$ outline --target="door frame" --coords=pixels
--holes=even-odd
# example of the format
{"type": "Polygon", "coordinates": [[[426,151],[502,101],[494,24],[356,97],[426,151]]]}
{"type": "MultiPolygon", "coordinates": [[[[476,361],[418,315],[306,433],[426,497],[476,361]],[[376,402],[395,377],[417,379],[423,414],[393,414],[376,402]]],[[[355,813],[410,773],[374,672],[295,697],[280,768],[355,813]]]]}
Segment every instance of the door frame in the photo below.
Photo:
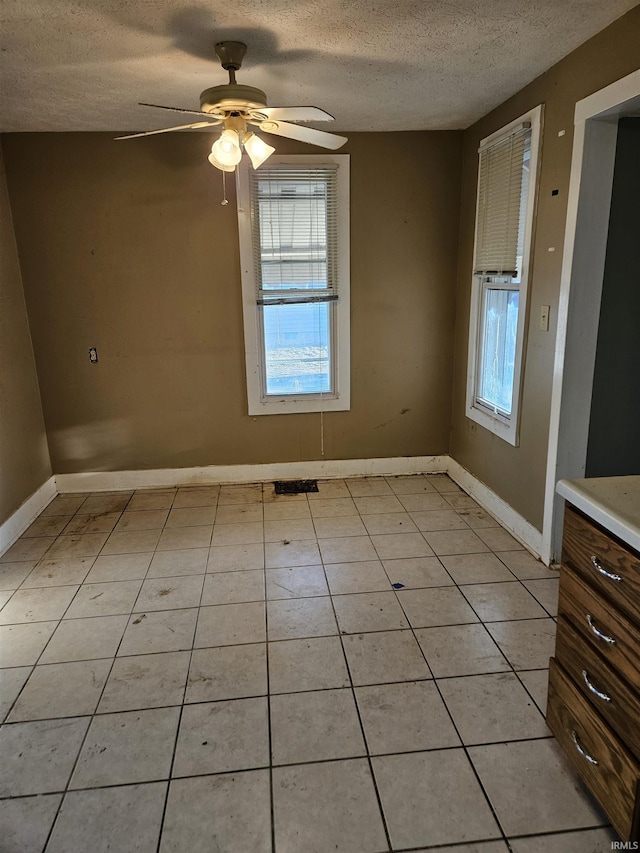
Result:
{"type": "Polygon", "coordinates": [[[541,558],[547,563],[560,560],[563,500],[555,493],[558,479],[584,477],[600,307],[606,250],[618,124],[620,117],[640,114],[640,69],[576,103],[574,118],[574,135],[558,310],[547,460],[541,558]]]}

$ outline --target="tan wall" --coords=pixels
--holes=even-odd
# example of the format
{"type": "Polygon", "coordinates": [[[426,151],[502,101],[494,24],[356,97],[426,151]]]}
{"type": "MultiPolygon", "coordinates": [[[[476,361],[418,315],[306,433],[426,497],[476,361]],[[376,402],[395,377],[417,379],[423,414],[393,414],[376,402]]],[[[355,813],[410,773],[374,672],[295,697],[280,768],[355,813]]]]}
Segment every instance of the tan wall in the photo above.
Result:
{"type": "Polygon", "coordinates": [[[37,379],[24,299],[2,159],[0,151],[0,523],[4,522],[29,496],[47,480],[51,472],[37,379]]]}
{"type": "Polygon", "coordinates": [[[460,248],[457,298],[453,419],[451,449],[454,457],[539,529],[542,525],[544,490],[557,313],[572,146],[574,106],[577,101],[640,67],[640,6],[629,13],[575,51],[515,96],[465,132],[464,142],[460,248]],[[544,104],[544,126],[538,208],[533,257],[533,277],[530,289],[530,316],[523,387],[520,446],[513,447],[465,417],[466,370],[477,169],[477,148],[480,140],[540,103],[544,104]],[[551,324],[548,332],[539,331],[539,311],[542,304],[551,305],[551,324]],[[553,189],[559,189],[558,195],[552,196],[553,189]]]}
{"type": "MultiPolygon", "coordinates": [[[[115,143],[109,134],[8,134],[4,143],[10,193],[54,472],[69,472],[320,459],[320,415],[247,416],[237,228],[232,185],[229,207],[220,206],[222,176],[205,161],[210,137],[199,132],[115,143]],[[100,364],[90,366],[87,349],[97,346],[100,364]]],[[[351,134],[346,152],[351,154],[352,411],[325,414],[325,458],[357,458],[447,453],[450,426],[454,308],[462,133],[438,133],[351,134]]],[[[312,154],[308,146],[289,149],[312,154]]]]}

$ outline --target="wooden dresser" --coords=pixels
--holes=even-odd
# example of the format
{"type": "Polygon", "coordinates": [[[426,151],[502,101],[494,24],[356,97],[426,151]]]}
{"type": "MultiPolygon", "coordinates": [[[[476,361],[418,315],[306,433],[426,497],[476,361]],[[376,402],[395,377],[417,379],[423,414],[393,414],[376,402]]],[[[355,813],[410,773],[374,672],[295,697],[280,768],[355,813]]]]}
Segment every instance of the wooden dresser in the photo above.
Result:
{"type": "Polygon", "coordinates": [[[567,757],[607,814],[615,830],[626,841],[640,841],[640,554],[621,538],[614,536],[605,526],[594,521],[587,502],[581,502],[582,512],[568,501],[565,511],[556,649],[550,664],[547,722],[567,757]]]}

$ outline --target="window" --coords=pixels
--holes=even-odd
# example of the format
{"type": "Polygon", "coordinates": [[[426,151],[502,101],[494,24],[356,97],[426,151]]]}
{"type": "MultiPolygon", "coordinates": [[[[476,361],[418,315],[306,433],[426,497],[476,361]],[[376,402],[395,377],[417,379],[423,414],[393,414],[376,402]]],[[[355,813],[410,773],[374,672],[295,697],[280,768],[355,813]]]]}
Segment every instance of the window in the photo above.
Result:
{"type": "Polygon", "coordinates": [[[238,210],[243,297],[249,415],[300,412],[347,410],[350,406],[349,383],[349,159],[347,155],[305,156],[272,156],[267,164],[254,171],[246,162],[238,170],[238,210]]]}
{"type": "Polygon", "coordinates": [[[538,107],[483,141],[480,148],[468,365],[467,416],[515,446],[518,442],[518,421],[527,307],[527,294],[542,107],[538,107]]]}

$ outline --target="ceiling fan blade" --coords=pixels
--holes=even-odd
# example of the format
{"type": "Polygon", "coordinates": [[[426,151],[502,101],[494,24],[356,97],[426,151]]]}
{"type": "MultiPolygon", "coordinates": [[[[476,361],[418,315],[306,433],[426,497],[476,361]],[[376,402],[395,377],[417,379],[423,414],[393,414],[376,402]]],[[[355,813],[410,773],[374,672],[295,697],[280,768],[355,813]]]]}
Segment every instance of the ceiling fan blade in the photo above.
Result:
{"type": "Polygon", "coordinates": [[[255,122],[258,126],[264,132],[297,140],[310,144],[329,149],[336,150],[341,147],[349,140],[345,137],[310,128],[279,121],[268,120],[261,122],[255,122]]]}
{"type": "Polygon", "coordinates": [[[277,121],[333,121],[334,117],[322,109],[312,106],[298,106],[296,107],[270,107],[260,108],[259,112],[266,115],[269,119],[277,121]]]}
{"type": "Polygon", "coordinates": [[[208,116],[215,116],[215,114],[202,111],[179,108],[168,106],[147,103],[139,102],[138,105],[141,106],[146,106],[160,109],[164,110],[173,111],[195,115],[208,116]]]}
{"type": "Polygon", "coordinates": [[[116,137],[114,139],[119,140],[136,138],[175,131],[190,129],[197,129],[207,127],[212,127],[221,123],[220,121],[211,121],[207,122],[200,122],[166,128],[144,132],[135,133],[116,137]]]}

